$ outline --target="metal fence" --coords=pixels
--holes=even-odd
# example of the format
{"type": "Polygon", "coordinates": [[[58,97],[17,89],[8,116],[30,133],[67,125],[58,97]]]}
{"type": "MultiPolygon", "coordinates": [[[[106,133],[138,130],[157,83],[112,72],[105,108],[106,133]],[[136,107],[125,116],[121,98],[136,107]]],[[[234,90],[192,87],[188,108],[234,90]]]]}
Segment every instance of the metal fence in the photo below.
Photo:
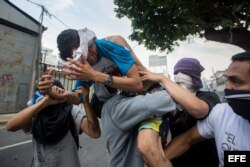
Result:
{"type": "Polygon", "coordinates": [[[52,72],[53,78],[53,79],[57,79],[61,82],[65,89],[65,90],[70,91],[72,90],[74,85],[74,81],[72,80],[67,79],[66,75],[64,74],[62,70],[62,66],[56,66],[43,63],[41,63],[41,68],[42,66],[41,72],[42,70],[41,75],[48,73],[49,70],[52,69],[53,69],[53,74],[52,72]]]}

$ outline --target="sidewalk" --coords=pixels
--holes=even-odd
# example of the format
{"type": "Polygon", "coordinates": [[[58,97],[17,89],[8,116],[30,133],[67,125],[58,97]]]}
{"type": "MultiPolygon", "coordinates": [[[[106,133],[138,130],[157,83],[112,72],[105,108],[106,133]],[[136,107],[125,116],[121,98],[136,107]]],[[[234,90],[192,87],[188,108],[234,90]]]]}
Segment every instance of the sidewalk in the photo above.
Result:
{"type": "Polygon", "coordinates": [[[4,126],[11,117],[15,115],[15,113],[11,113],[13,114],[0,114],[0,126],[4,126]]]}

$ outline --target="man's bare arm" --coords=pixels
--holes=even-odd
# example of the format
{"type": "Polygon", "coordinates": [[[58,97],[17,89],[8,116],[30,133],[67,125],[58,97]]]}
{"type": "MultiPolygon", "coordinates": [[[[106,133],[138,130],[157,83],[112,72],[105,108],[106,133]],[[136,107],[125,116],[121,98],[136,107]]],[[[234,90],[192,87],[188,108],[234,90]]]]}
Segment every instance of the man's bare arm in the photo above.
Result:
{"type": "Polygon", "coordinates": [[[89,88],[81,88],[84,100],[83,104],[85,109],[86,116],[82,121],[81,126],[81,130],[91,137],[94,138],[99,138],[101,134],[101,132],[99,122],[97,117],[90,103],[89,102],[89,88]]]}
{"type": "Polygon", "coordinates": [[[192,145],[199,142],[203,140],[203,139],[199,133],[197,127],[198,126],[194,126],[194,127],[182,134],[172,139],[171,141],[164,150],[166,157],[171,160],[180,156],[188,150],[191,146],[192,145]]]}
{"type": "Polygon", "coordinates": [[[61,103],[65,101],[65,99],[60,101],[58,100],[52,99],[48,96],[47,95],[35,104],[22,110],[16,114],[8,121],[6,125],[6,129],[10,131],[15,131],[26,128],[27,126],[31,124],[31,121],[33,117],[37,115],[41,110],[50,105],[61,103]]]}

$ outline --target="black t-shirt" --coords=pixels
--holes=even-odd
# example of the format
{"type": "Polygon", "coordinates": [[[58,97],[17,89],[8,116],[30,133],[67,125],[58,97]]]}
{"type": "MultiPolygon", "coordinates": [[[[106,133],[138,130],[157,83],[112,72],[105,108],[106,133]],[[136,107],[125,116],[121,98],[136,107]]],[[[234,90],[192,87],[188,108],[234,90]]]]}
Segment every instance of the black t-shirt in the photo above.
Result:
{"type": "MultiPolygon", "coordinates": [[[[214,139],[208,139],[210,140],[205,140],[199,143],[194,145],[185,153],[181,156],[177,158],[172,161],[174,167],[182,167],[186,166],[199,167],[218,167],[218,159],[215,142],[214,139]]],[[[171,115],[170,115],[169,119],[170,125],[169,125],[172,138],[176,137],[176,136],[185,132],[191,128],[196,125],[197,119],[191,116],[188,112],[184,110],[184,111],[177,112],[175,116],[171,115]]],[[[206,102],[209,106],[209,113],[215,105],[220,102],[218,95],[216,94],[217,93],[211,92],[200,91],[196,93],[196,96],[200,99],[206,102]]]]}

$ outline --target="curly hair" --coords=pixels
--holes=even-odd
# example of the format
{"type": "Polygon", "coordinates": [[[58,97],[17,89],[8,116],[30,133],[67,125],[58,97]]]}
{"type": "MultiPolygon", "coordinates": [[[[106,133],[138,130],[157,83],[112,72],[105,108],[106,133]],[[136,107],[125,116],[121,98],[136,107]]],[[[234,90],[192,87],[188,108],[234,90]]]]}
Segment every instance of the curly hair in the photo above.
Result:
{"type": "Polygon", "coordinates": [[[73,53],[73,49],[78,48],[80,44],[80,39],[78,33],[78,31],[74,29],[68,29],[63,31],[58,35],[57,40],[58,49],[60,53],[60,57],[64,60],[65,60],[65,62],[67,57],[71,57],[73,53]]]}

